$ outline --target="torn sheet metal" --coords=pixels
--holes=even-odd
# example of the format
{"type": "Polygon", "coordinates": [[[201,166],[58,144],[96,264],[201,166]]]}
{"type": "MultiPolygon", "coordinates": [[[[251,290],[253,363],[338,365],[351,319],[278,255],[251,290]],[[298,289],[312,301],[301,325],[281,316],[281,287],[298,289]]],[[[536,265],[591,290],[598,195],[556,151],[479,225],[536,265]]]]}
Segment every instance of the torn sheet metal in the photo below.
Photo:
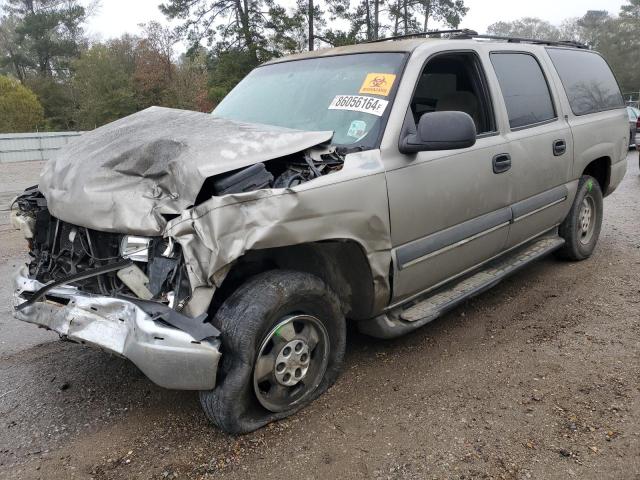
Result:
{"type": "MultiPolygon", "coordinates": [[[[174,237],[181,245],[186,259],[191,285],[195,292],[201,292],[204,298],[212,294],[217,283],[222,281],[230,264],[249,250],[279,247],[317,241],[342,239],[353,240],[360,244],[368,257],[374,280],[376,308],[381,308],[388,303],[390,290],[388,274],[391,260],[391,245],[385,175],[378,149],[347,155],[342,170],[287,189],[267,189],[212,198],[169,222],[164,235],[174,237]]],[[[199,308],[191,304],[189,314],[199,314],[199,308]]],[[[209,301],[204,300],[198,303],[206,307],[209,301]]]]}
{"type": "Polygon", "coordinates": [[[197,195],[207,177],[302,151],[330,140],[333,132],[308,132],[263,125],[241,123],[214,117],[210,114],[157,107],[152,107],[87,133],[63,149],[46,164],[41,176],[40,189],[47,200],[52,215],[70,223],[102,231],[146,235],[161,235],[166,223],[161,214],[178,214],[193,205],[197,195]]]}

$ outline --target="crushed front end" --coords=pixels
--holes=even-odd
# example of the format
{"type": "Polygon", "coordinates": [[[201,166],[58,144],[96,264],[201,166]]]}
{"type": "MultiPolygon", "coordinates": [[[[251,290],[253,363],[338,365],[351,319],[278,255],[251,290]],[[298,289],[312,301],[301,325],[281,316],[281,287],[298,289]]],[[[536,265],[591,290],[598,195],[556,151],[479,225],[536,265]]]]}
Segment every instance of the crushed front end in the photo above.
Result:
{"type": "Polygon", "coordinates": [[[18,270],[14,277],[14,317],[55,331],[66,339],[95,346],[130,359],[155,383],[166,388],[204,390],[214,388],[220,352],[219,331],[206,320],[206,314],[193,318],[181,312],[192,294],[181,249],[171,238],[134,236],[102,232],[64,222],[50,214],[46,200],[36,187],[31,187],[16,199],[12,211],[12,224],[24,233],[29,245],[30,262],[18,270]]]}

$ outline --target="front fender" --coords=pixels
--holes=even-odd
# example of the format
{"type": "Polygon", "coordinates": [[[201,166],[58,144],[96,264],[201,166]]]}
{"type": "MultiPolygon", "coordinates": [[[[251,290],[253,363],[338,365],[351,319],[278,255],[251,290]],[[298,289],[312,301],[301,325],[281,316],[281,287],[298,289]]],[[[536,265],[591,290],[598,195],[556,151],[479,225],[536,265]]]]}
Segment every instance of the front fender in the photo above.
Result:
{"type": "MultiPolygon", "coordinates": [[[[388,299],[390,290],[388,274],[391,261],[391,242],[385,174],[378,150],[348,154],[342,170],[287,189],[264,189],[251,192],[214,197],[187,211],[167,225],[165,236],[173,237],[182,246],[192,287],[195,293],[205,291],[212,296],[216,286],[222,284],[231,263],[250,250],[289,246],[338,238],[353,240],[362,245],[371,267],[376,299],[388,299]]],[[[190,314],[198,314],[209,305],[201,298],[188,309],[190,314]]]]}

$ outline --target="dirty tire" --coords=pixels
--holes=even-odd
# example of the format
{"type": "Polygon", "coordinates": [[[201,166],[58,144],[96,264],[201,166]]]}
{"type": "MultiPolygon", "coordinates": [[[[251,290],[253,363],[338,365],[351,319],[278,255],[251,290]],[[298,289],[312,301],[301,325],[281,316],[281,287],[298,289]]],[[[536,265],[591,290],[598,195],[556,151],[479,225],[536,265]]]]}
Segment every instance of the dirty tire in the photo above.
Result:
{"type": "Polygon", "coordinates": [[[346,326],[338,297],[321,279],[311,274],[284,270],[272,270],[258,275],[250,279],[230,296],[222,305],[212,321],[221,332],[222,356],[217,385],[214,390],[200,392],[200,401],[207,418],[224,431],[234,434],[251,432],[271,422],[290,416],[314,400],[328,389],[336,381],[341,369],[346,345],[346,326]],[[325,371],[317,387],[292,407],[280,412],[269,411],[259,402],[254,389],[253,371],[256,358],[265,338],[280,321],[292,314],[305,314],[314,316],[322,322],[329,339],[328,360],[325,371]]]}
{"type": "Polygon", "coordinates": [[[577,261],[590,257],[597,243],[600,233],[603,215],[603,195],[599,184],[595,178],[584,174],[580,179],[575,199],[568,215],[559,228],[559,233],[566,241],[565,245],[557,252],[557,256],[566,260],[577,261]],[[591,213],[591,221],[586,233],[582,215],[587,204],[591,213]]]}

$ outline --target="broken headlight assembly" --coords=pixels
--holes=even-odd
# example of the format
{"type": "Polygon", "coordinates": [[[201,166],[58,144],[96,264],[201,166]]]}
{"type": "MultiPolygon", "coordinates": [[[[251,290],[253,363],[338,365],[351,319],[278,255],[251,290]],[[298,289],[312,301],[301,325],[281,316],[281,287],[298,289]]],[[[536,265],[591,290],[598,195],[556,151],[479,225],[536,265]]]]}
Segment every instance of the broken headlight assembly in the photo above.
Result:
{"type": "Polygon", "coordinates": [[[148,237],[102,232],[70,224],[52,216],[48,210],[46,200],[36,187],[31,187],[14,201],[13,224],[22,230],[29,243],[29,276],[45,284],[60,282],[74,286],[87,293],[119,297],[125,296],[162,302],[177,310],[182,309],[191,296],[191,290],[181,249],[173,240],[159,237],[148,237]],[[130,260],[129,264],[117,269],[109,266],[116,266],[124,260],[130,260]]]}
{"type": "Polygon", "coordinates": [[[138,236],[124,235],[120,245],[120,254],[122,258],[130,259],[136,262],[148,262],[149,252],[149,246],[151,242],[151,238],[138,236]]]}

